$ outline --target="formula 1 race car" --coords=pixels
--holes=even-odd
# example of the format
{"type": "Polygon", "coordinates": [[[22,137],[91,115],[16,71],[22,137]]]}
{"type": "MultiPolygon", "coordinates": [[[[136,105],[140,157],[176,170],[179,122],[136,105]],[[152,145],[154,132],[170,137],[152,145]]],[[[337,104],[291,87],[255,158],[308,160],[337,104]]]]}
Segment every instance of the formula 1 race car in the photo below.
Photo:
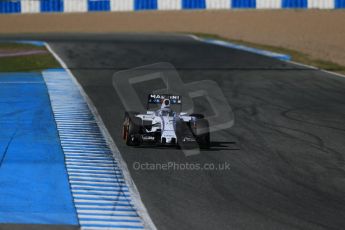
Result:
{"type": "Polygon", "coordinates": [[[123,125],[123,138],[128,146],[138,146],[142,144],[171,145],[176,145],[180,147],[196,146],[195,144],[201,148],[209,148],[210,144],[209,122],[200,114],[193,114],[189,115],[183,112],[177,112],[173,111],[172,106],[175,105],[182,107],[182,103],[181,96],[177,96],[165,94],[151,94],[148,96],[147,107],[147,112],[143,114],[135,112],[126,112],[123,125]],[[161,107],[155,110],[150,110],[150,105],[160,106],[161,107]]]}

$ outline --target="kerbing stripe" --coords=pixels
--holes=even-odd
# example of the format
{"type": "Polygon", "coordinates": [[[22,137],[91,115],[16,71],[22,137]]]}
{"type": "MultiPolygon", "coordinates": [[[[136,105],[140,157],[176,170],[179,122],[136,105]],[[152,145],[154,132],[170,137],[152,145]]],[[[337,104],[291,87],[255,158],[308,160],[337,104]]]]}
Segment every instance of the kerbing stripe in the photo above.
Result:
{"type": "Polygon", "coordinates": [[[71,184],[71,187],[75,189],[86,189],[91,190],[93,189],[97,191],[116,191],[120,190],[124,191],[128,191],[128,188],[124,186],[109,186],[109,187],[94,185],[81,185],[71,184]]]}
{"type": "Polygon", "coordinates": [[[134,215],[137,213],[133,210],[130,210],[122,208],[119,208],[119,207],[114,210],[115,209],[109,210],[103,210],[104,207],[101,206],[100,209],[102,210],[93,209],[91,205],[76,205],[77,208],[78,206],[78,211],[77,209],[78,214],[89,214],[96,215],[94,214],[109,215],[134,215]],[[82,208],[85,207],[85,209],[82,208]]]}
{"type": "Polygon", "coordinates": [[[81,229],[144,229],[143,222],[132,202],[130,193],[118,164],[114,159],[111,151],[99,128],[97,123],[78,89],[65,71],[44,71],[43,76],[47,85],[52,107],[65,157],[65,162],[74,202],[76,209],[81,229]]]}

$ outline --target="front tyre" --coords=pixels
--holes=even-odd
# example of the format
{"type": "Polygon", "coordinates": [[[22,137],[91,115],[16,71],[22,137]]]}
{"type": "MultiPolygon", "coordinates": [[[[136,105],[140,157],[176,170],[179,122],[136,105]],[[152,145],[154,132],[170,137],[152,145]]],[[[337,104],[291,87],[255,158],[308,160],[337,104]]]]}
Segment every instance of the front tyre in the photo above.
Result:
{"type": "Polygon", "coordinates": [[[177,147],[181,149],[185,149],[188,150],[193,149],[197,149],[198,147],[198,145],[196,144],[194,135],[191,129],[190,124],[189,122],[185,122],[182,120],[177,120],[176,123],[175,131],[177,138],[177,147]]]}
{"type": "Polygon", "coordinates": [[[193,129],[193,132],[195,136],[197,142],[202,149],[206,149],[210,148],[210,140],[209,125],[208,121],[205,119],[197,119],[195,122],[193,129]]]}

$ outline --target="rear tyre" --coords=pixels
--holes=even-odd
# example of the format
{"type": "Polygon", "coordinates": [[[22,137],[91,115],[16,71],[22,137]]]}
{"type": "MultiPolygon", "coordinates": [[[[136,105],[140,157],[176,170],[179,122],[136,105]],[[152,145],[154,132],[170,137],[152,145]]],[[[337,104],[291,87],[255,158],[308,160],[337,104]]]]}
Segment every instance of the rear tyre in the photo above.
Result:
{"type": "Polygon", "coordinates": [[[125,112],[124,120],[123,124],[122,133],[122,138],[125,140],[127,140],[129,129],[128,130],[129,126],[129,121],[134,118],[135,118],[136,115],[140,113],[136,112],[125,112]]]}
{"type": "Polygon", "coordinates": [[[132,118],[128,116],[129,117],[125,117],[125,119],[123,127],[123,137],[125,141],[128,146],[139,146],[141,143],[141,137],[140,133],[141,123],[141,119],[136,117],[132,117],[132,118]]]}

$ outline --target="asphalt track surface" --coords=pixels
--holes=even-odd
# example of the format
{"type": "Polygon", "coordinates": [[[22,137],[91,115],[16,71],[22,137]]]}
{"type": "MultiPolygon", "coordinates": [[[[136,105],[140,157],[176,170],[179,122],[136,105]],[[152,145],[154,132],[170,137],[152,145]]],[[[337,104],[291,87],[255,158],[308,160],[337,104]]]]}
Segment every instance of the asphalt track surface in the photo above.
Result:
{"type": "MultiPolygon", "coordinates": [[[[50,43],[53,49],[67,64],[94,103],[126,162],[152,219],[159,229],[343,229],[345,225],[345,160],[345,79],[337,76],[241,51],[205,44],[187,37],[148,35],[119,35],[98,39],[94,37],[88,41],[56,42],[50,43]],[[178,149],[149,147],[139,148],[127,147],[121,139],[121,128],[124,109],[111,83],[112,75],[117,71],[152,64],[158,62],[168,62],[174,65],[185,83],[208,79],[218,83],[235,115],[235,125],[229,129],[212,133],[212,148],[198,155],[187,157],[178,149]],[[194,163],[229,163],[232,169],[225,171],[134,170],[133,162],[150,163],[185,162],[194,163]]],[[[150,93],[154,89],[161,87],[157,82],[139,86],[139,91],[150,93]]]]}
{"type": "MultiPolygon", "coordinates": [[[[245,52],[202,43],[183,36],[137,35],[109,35],[100,37],[94,36],[84,37],[47,38],[54,51],[64,60],[95,105],[111,135],[128,165],[130,172],[153,221],[159,229],[312,229],[344,229],[345,223],[345,79],[323,72],[245,52]],[[186,83],[207,79],[217,82],[234,112],[236,122],[232,128],[216,132],[211,134],[212,148],[194,156],[186,157],[180,150],[172,148],[143,147],[139,148],[127,147],[121,139],[121,128],[124,111],[122,103],[112,85],[112,77],[115,72],[158,62],[170,62],[176,67],[182,80],[186,83]],[[132,167],[134,162],[149,163],[229,163],[232,169],[226,171],[146,170],[136,170],[132,167]]],[[[139,91],[148,93],[159,86],[152,82],[150,85],[141,85],[139,91]]]]}

